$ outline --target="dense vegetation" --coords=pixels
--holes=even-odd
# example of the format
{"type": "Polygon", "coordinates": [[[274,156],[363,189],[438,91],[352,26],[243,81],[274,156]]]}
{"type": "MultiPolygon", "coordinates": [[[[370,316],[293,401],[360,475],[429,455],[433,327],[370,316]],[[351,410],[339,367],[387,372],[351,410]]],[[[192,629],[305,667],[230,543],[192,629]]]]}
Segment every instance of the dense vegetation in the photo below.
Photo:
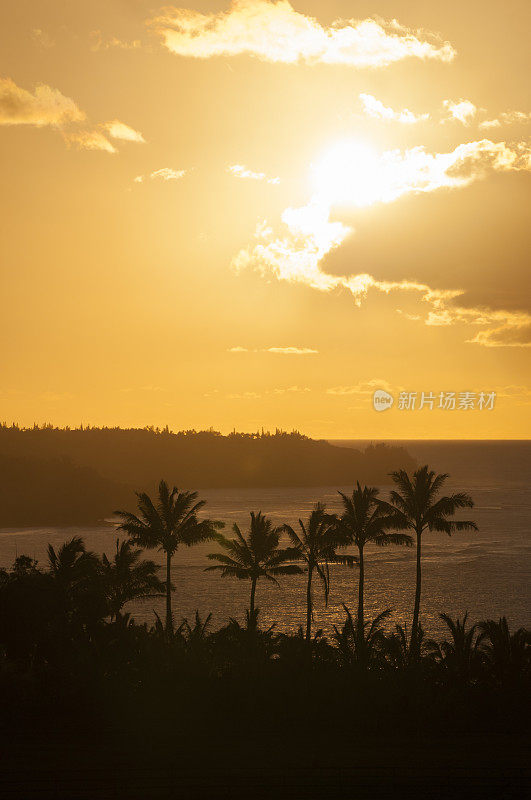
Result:
{"type": "Polygon", "coordinates": [[[94,523],[110,515],[113,509],[125,505],[133,487],[144,486],[149,490],[156,488],[161,472],[179,486],[203,488],[228,487],[350,485],[358,477],[365,482],[378,483],[384,482],[389,472],[402,466],[410,469],[415,464],[403,448],[385,445],[368,446],[362,451],[310,439],[296,432],[284,432],[247,434],[235,433],[225,436],[215,431],[182,431],[178,433],[150,428],[143,429],[97,428],[61,429],[50,426],[24,428],[2,425],[0,429],[0,503],[3,525],[60,525],[94,523]],[[37,495],[27,491],[29,480],[36,489],[37,495]]]}
{"type": "Polygon", "coordinates": [[[438,790],[447,782],[454,798],[481,787],[483,796],[523,796],[525,781],[520,765],[528,734],[531,637],[525,629],[511,631],[505,619],[474,622],[440,615],[448,634],[436,642],[421,627],[421,542],[428,533],[450,533],[475,524],[455,517],[457,510],[474,506],[467,494],[442,495],[445,478],[423,467],[411,475],[401,470],[392,475],[396,488],[385,501],[376,490],[358,484],[343,500],[341,514],[332,516],[319,502],[297,529],[274,525],[263,514],[252,513],[248,532],[235,526],[232,538],[220,532],[220,522],[208,519],[195,493],[172,490],[162,481],[156,499],[140,492],[137,512],[121,511],[120,531],[128,535],[110,556],[97,557],[76,537],[57,550],[49,546],[46,566],[20,555],[10,569],[0,571],[0,724],[6,753],[21,758],[17,743],[22,741],[31,780],[49,782],[49,770],[62,769],[61,783],[55,783],[55,797],[100,796],[93,783],[100,775],[110,796],[139,797],[219,795],[220,787],[232,787],[227,795],[265,797],[264,786],[275,785],[275,796],[308,797],[326,775],[323,792],[333,797],[334,787],[361,796],[388,796],[377,784],[381,781],[395,796],[402,785],[409,796],[426,795],[436,773],[438,790]],[[141,547],[162,549],[169,565],[180,547],[211,540],[213,566],[227,577],[250,582],[250,608],[218,631],[211,630],[210,617],[174,622],[169,566],[162,582],[156,564],[143,558],[141,547]],[[369,541],[380,546],[415,546],[418,567],[412,631],[391,622],[390,608],[368,621],[364,615],[363,549],[369,541]],[[308,610],[296,636],[260,627],[259,581],[276,581],[299,572],[308,610]],[[314,628],[312,575],[327,598],[330,580],[329,564],[344,563],[358,583],[358,608],[354,614],[346,606],[331,635],[314,628]],[[123,607],[134,598],[167,592],[166,620],[137,625],[123,607]],[[70,784],[66,764],[73,757],[78,772],[86,761],[82,796],[70,784]],[[278,775],[291,782],[293,792],[283,794],[278,775]],[[260,790],[249,795],[248,776],[260,790]]]}

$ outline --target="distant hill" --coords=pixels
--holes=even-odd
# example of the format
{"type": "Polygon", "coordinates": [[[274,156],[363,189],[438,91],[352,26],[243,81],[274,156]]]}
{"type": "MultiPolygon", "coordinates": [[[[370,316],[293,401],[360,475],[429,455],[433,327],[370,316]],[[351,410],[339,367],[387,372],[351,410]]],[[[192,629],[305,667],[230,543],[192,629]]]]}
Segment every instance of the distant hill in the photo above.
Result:
{"type": "Polygon", "coordinates": [[[48,426],[27,429],[0,425],[0,526],[13,525],[75,524],[96,521],[108,515],[117,507],[131,504],[131,489],[153,490],[161,478],[187,489],[251,487],[348,485],[357,481],[372,484],[385,482],[389,471],[402,467],[409,469],[415,464],[405,448],[383,444],[366,446],[361,450],[336,446],[321,440],[313,440],[297,432],[222,435],[214,431],[185,431],[174,433],[168,430],[104,428],[61,429],[48,426]]]}

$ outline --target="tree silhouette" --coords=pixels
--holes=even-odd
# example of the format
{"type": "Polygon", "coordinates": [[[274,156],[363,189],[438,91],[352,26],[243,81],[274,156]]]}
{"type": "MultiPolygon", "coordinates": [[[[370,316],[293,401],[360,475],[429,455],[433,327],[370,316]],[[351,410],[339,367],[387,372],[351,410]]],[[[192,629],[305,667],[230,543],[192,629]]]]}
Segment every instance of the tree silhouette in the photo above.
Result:
{"type": "Polygon", "coordinates": [[[116,550],[111,561],[104,552],[102,559],[102,567],[106,593],[111,619],[116,619],[125,603],[138,598],[163,593],[165,586],[156,574],[160,567],[150,560],[139,561],[142,551],[133,547],[133,543],[129,540],[122,540],[116,539],[116,550]]]}
{"type": "Polygon", "coordinates": [[[125,511],[115,511],[116,515],[123,519],[117,529],[126,532],[134,544],[148,548],[157,548],[166,554],[166,629],[169,634],[173,631],[173,624],[171,594],[171,560],[180,545],[190,546],[214,538],[217,530],[224,527],[224,523],[208,519],[199,520],[198,513],[205,505],[205,501],[197,501],[198,492],[180,491],[175,486],[171,491],[163,479],[158,488],[158,501],[155,505],[147,493],[137,493],[139,516],[125,511]]]}
{"type": "Polygon", "coordinates": [[[462,620],[458,618],[454,620],[450,615],[443,613],[438,615],[448,628],[451,638],[445,640],[439,644],[435,642],[430,643],[433,655],[440,664],[447,676],[455,682],[468,683],[474,674],[479,661],[477,630],[478,625],[473,625],[467,628],[468,613],[465,613],[462,620]]]}
{"type": "Polygon", "coordinates": [[[285,563],[299,556],[293,548],[280,549],[279,544],[283,526],[273,527],[272,521],[261,513],[250,512],[251,522],[246,539],[237,524],[233,524],[234,539],[230,539],[221,534],[216,535],[217,541],[227,553],[210,553],[207,558],[221,563],[206,568],[206,571],[220,570],[223,577],[228,576],[251,580],[250,607],[249,621],[252,626],[256,621],[255,598],[257,581],[261,578],[277,583],[276,576],[303,573],[299,565],[285,563]]]}
{"type": "Polygon", "coordinates": [[[470,496],[463,492],[439,497],[440,492],[449,475],[445,474],[437,474],[425,465],[415,471],[411,478],[404,469],[390,474],[398,489],[390,492],[390,502],[377,500],[381,510],[386,517],[385,525],[396,530],[412,530],[416,538],[416,586],[410,646],[410,661],[418,660],[418,636],[421,590],[421,551],[422,535],[427,530],[447,533],[450,537],[454,531],[478,529],[474,521],[449,519],[461,508],[472,508],[474,503],[470,496]]]}
{"type": "Polygon", "coordinates": [[[358,586],[358,604],[357,621],[358,643],[360,650],[363,648],[365,624],[364,617],[364,588],[365,576],[364,549],[367,544],[375,544],[379,546],[387,546],[392,544],[409,546],[413,543],[410,535],[398,533],[390,533],[386,531],[386,517],[377,500],[378,488],[361,487],[358,481],[350,497],[339,491],[342,500],[343,512],[338,519],[338,527],[342,540],[346,544],[354,545],[358,550],[359,577],[358,586]]]}
{"type": "Polygon", "coordinates": [[[508,680],[513,680],[521,676],[528,679],[531,675],[531,633],[523,627],[511,634],[506,617],[502,617],[498,621],[491,619],[480,622],[477,626],[479,633],[477,644],[480,651],[486,658],[491,677],[497,682],[501,683],[508,680]]]}
{"type": "Polygon", "coordinates": [[[307,575],[306,606],[307,606],[305,639],[308,643],[311,638],[311,628],[313,613],[312,578],[315,570],[324,588],[325,601],[327,605],[330,585],[329,563],[342,563],[352,567],[357,560],[354,556],[337,555],[336,548],[344,544],[335,515],[327,514],[324,505],[320,503],[316,503],[308,518],[306,524],[299,518],[300,534],[290,524],[282,527],[288,535],[295,551],[295,557],[305,562],[307,575]]]}
{"type": "Polygon", "coordinates": [[[87,550],[81,537],[73,537],[56,551],[50,543],[47,549],[50,576],[54,578],[56,585],[62,597],[63,608],[67,619],[76,626],[82,626],[90,625],[106,616],[106,601],[101,569],[101,562],[96,554],[87,550]]]}

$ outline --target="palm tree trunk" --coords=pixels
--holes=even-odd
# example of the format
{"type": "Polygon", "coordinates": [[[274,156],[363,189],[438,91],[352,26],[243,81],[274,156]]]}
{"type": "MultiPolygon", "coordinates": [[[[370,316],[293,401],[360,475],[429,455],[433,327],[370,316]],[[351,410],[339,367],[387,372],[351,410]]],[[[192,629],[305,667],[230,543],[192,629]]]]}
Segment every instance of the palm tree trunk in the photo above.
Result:
{"type": "Polygon", "coordinates": [[[168,551],[166,554],[166,630],[168,634],[173,633],[172,601],[171,600],[171,556],[168,551]]]}
{"type": "Polygon", "coordinates": [[[251,590],[250,601],[250,612],[251,620],[254,615],[255,611],[255,597],[257,578],[252,578],[251,590]]]}
{"type": "Polygon", "coordinates": [[[311,637],[312,609],[312,602],[311,587],[312,579],[313,567],[309,566],[308,569],[307,594],[307,608],[306,631],[306,641],[309,642],[311,637]]]}
{"type": "Polygon", "coordinates": [[[418,650],[419,640],[419,620],[421,589],[421,531],[417,529],[416,538],[416,584],[414,608],[411,636],[409,659],[411,663],[417,661],[419,654],[418,650]]]}
{"type": "Polygon", "coordinates": [[[359,553],[359,574],[358,597],[357,631],[358,639],[358,646],[360,650],[363,648],[364,640],[364,562],[363,547],[358,547],[359,553]]]}

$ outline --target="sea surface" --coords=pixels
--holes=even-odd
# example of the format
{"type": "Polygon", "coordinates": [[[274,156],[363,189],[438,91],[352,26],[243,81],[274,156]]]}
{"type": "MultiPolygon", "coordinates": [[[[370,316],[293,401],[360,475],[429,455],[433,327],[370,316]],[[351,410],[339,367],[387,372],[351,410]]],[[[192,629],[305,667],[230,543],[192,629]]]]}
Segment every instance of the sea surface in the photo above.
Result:
{"type": "MultiPolygon", "coordinates": [[[[531,550],[531,442],[401,442],[420,464],[427,463],[438,471],[449,471],[448,491],[467,490],[477,505],[461,517],[475,519],[480,531],[459,533],[451,537],[436,532],[423,536],[422,624],[431,636],[444,630],[438,616],[442,612],[462,616],[467,610],[472,621],[506,615],[512,627],[531,626],[530,560],[531,550]]],[[[217,548],[212,542],[177,551],[171,575],[175,588],[173,599],[175,619],[193,618],[197,609],[203,618],[212,611],[211,628],[216,629],[233,617],[243,621],[249,597],[249,583],[206,572],[207,554],[217,548]]],[[[265,512],[278,524],[286,522],[295,525],[299,517],[306,518],[316,500],[324,501],[330,511],[339,510],[337,488],[348,493],[350,486],[298,488],[202,490],[201,497],[207,501],[206,515],[226,522],[226,534],[235,522],[245,531],[251,510],[265,512]]],[[[381,548],[369,547],[366,554],[365,602],[367,619],[388,608],[394,613],[388,624],[410,623],[415,587],[415,550],[401,547],[381,548]]],[[[17,555],[26,554],[45,564],[47,543],[57,547],[73,536],[82,536],[89,550],[112,555],[117,534],[111,523],[96,527],[0,529],[0,567],[8,567],[17,555]]],[[[305,619],[305,576],[280,577],[278,586],[260,580],[256,597],[263,626],[275,623],[279,631],[296,631],[305,619]]],[[[342,603],[356,611],[357,570],[335,565],[331,567],[331,590],[327,608],[319,584],[315,585],[315,625],[328,634],[346,618],[342,603]]],[[[155,612],[164,614],[163,598],[147,598],[130,604],[127,608],[138,622],[154,623],[155,612]]],[[[162,564],[162,555],[153,550],[145,555],[162,564]]],[[[365,441],[341,441],[341,446],[364,446],[365,441]]],[[[381,494],[385,497],[391,485],[381,485],[381,494]]]]}

